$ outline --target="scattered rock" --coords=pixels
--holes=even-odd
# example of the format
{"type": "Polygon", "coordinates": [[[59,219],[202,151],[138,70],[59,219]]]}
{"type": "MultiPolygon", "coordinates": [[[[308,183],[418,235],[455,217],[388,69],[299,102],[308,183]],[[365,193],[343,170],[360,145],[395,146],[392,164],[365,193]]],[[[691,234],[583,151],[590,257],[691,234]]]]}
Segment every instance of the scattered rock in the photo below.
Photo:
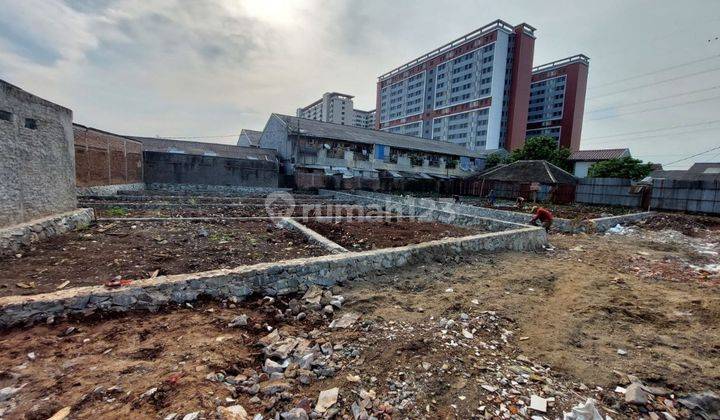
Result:
{"type": "Polygon", "coordinates": [[[247,315],[243,314],[232,319],[228,326],[229,327],[234,328],[232,327],[237,327],[246,326],[248,323],[248,319],[247,315]]]}
{"type": "Polygon", "coordinates": [[[47,420],[63,420],[69,416],[71,411],[71,407],[68,406],[58,411],[47,420]]]}
{"type": "Polygon", "coordinates": [[[321,391],[319,395],[315,410],[320,413],[324,413],[337,402],[339,390],[340,389],[336,387],[327,390],[321,391]]]}
{"type": "Polygon", "coordinates": [[[183,420],[198,420],[200,416],[200,412],[198,411],[194,412],[193,412],[186,414],[183,418],[183,420]]]}
{"type": "Polygon", "coordinates": [[[644,390],[642,385],[638,383],[632,383],[626,388],[625,395],[625,402],[630,404],[643,405],[648,403],[648,393],[644,390]]]}
{"type": "Polygon", "coordinates": [[[246,411],[242,405],[232,405],[234,406],[222,407],[218,407],[217,411],[218,413],[218,417],[222,420],[248,420],[248,415],[246,411]]]}
{"type": "Polygon", "coordinates": [[[280,417],[284,420],[308,420],[309,417],[305,409],[298,407],[287,412],[281,413],[280,417]]]}
{"type": "Polygon", "coordinates": [[[351,326],[360,318],[360,314],[356,313],[346,313],[338,319],[333,320],[330,324],[329,327],[332,329],[347,328],[351,326]]]}

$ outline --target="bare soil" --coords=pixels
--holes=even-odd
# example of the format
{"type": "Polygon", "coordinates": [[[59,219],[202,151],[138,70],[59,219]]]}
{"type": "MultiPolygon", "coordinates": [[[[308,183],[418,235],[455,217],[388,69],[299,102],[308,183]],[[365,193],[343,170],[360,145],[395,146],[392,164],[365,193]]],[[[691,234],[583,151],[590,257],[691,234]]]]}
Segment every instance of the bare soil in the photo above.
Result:
{"type": "Polygon", "coordinates": [[[391,214],[385,211],[375,210],[363,206],[351,205],[321,204],[309,204],[296,206],[292,208],[275,206],[270,208],[270,212],[263,205],[241,206],[210,206],[198,208],[178,206],[177,208],[149,209],[136,209],[120,205],[109,208],[95,209],[96,217],[105,218],[130,217],[134,218],[145,217],[263,217],[271,216],[284,217],[293,216],[297,217],[328,216],[377,216],[391,214]]]}
{"type": "MultiPolygon", "coordinates": [[[[503,417],[494,413],[524,413],[531,394],[555,398],[545,417],[557,418],[574,405],[593,397],[601,411],[615,419],[648,417],[648,411],[669,411],[677,418],[688,417],[675,398],[689,392],[720,391],[720,286],[681,262],[690,260],[695,242],[640,229],[638,235],[550,235],[554,249],[538,252],[511,252],[462,257],[370,275],[334,290],[347,298],[341,313],[352,311],[362,314],[361,320],[349,330],[328,330],[326,321],[313,312],[303,321],[278,320],[276,313],[285,309],[286,296],[268,308],[256,300],[237,304],[210,303],[179,307],[160,314],[132,314],[112,319],[67,321],[7,332],[0,337],[0,387],[25,385],[12,400],[13,407],[6,418],[46,418],[62,407],[71,407],[73,418],[161,418],[171,413],[201,412],[210,419],[218,406],[240,404],[251,414],[262,413],[269,417],[294,406],[313,406],[319,391],[336,386],[341,388],[337,408],[348,417],[361,389],[378,393],[371,412],[381,418],[471,418],[475,416],[503,417]],[[268,332],[265,324],[336,345],[338,369],[331,378],[319,379],[306,386],[297,384],[282,398],[262,396],[253,404],[248,393],[236,393],[226,384],[205,379],[209,372],[236,375],[250,368],[258,372],[264,360],[255,343],[268,332]],[[615,386],[628,386],[628,375],[635,375],[646,384],[668,388],[675,397],[654,397],[646,407],[625,404],[623,394],[614,392],[615,386]],[[697,273],[679,278],[671,272],[651,278],[637,274],[638,264],[653,264],[671,257],[679,261],[673,272],[697,273]],[[240,312],[251,316],[248,328],[229,329],[226,324],[240,312]],[[351,360],[342,355],[356,348],[360,354],[351,360]],[[472,338],[464,337],[457,325],[470,330],[472,338]],[[150,388],[158,388],[151,397],[141,397],[150,388]],[[443,320],[455,320],[456,327],[443,324],[443,320]],[[488,391],[483,384],[491,385],[499,390],[488,391]]],[[[711,232],[702,240],[716,245],[720,238],[711,232]]],[[[541,414],[530,410],[524,415],[541,414]]]]}
{"type": "Polygon", "coordinates": [[[321,247],[308,242],[304,236],[294,231],[275,227],[272,223],[260,221],[243,222],[218,220],[210,222],[177,221],[157,222],[124,222],[100,223],[82,231],[69,233],[32,246],[17,255],[0,259],[0,296],[49,292],[68,281],[67,287],[104,284],[117,278],[134,280],[148,278],[157,270],[159,275],[189,273],[285,259],[325,255],[326,251],[321,247]]]}
{"type": "Polygon", "coordinates": [[[308,220],[303,222],[306,226],[345,248],[353,250],[367,250],[402,246],[419,243],[450,237],[460,237],[473,235],[485,232],[481,227],[460,227],[441,223],[409,220],[401,220],[391,221],[348,221],[332,222],[308,220]]]}
{"type": "MultiPolygon", "coordinates": [[[[551,211],[555,217],[573,220],[584,220],[623,215],[633,213],[642,212],[643,210],[639,209],[610,206],[599,206],[579,204],[564,205],[545,203],[540,203],[536,205],[547,209],[551,211]]],[[[482,203],[483,207],[527,213],[529,214],[532,208],[535,204],[527,203],[521,211],[514,205],[498,203],[494,206],[491,206],[487,203],[482,203]]]]}

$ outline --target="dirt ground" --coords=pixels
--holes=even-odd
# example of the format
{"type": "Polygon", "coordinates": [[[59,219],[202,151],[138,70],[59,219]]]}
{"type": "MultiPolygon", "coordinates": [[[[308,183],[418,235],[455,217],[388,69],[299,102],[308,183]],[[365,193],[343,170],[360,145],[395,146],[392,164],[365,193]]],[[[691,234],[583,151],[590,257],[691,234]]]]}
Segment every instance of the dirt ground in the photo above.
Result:
{"type": "MultiPolygon", "coordinates": [[[[564,205],[547,203],[536,204],[550,210],[555,217],[573,220],[585,220],[640,212],[643,210],[623,207],[605,206],[597,206],[581,204],[564,205]]],[[[518,210],[514,203],[499,201],[494,207],[485,202],[480,202],[473,205],[480,205],[484,207],[512,211],[518,211],[526,213],[530,213],[534,204],[530,203],[526,204],[522,210],[518,210]]]]}
{"type": "Polygon", "coordinates": [[[332,289],[345,300],[332,314],[306,307],[290,310],[293,296],[274,299],[187,305],[156,314],[133,314],[115,318],[87,320],[59,320],[54,324],[5,332],[0,338],[0,387],[18,389],[1,406],[7,418],[45,418],[66,406],[75,418],[160,418],[173,414],[199,413],[200,418],[213,418],[217,407],[241,404],[251,416],[258,412],[270,418],[294,407],[304,407],[309,414],[322,390],[339,387],[339,399],[329,414],[352,416],[354,406],[380,418],[498,418],[511,415],[557,417],[588,398],[595,399],[597,409],[613,418],[645,418],[667,412],[678,419],[690,416],[678,400],[687,393],[720,390],[720,293],[717,266],[720,237],[715,230],[699,230],[691,236],[649,225],[614,235],[550,235],[551,248],[537,252],[512,252],[466,256],[370,275],[332,289]],[[282,380],[271,380],[261,369],[266,360],[260,338],[277,328],[284,339],[301,338],[307,348],[323,349],[322,364],[313,364],[311,374],[288,365],[282,380]],[[628,404],[616,386],[627,387],[633,377],[654,388],[647,404],[628,404]],[[362,315],[349,329],[328,329],[329,321],[351,313],[362,315]],[[549,405],[546,413],[528,409],[532,395],[542,396],[549,405]],[[240,313],[250,316],[247,327],[231,328],[227,324],[240,313]],[[255,376],[261,385],[258,392],[247,387],[255,376]],[[301,310],[308,315],[299,321],[294,316],[301,310]],[[284,391],[267,391],[272,384],[284,391]]]}
{"type": "Polygon", "coordinates": [[[326,251],[321,247],[308,242],[304,236],[294,231],[275,227],[271,222],[256,221],[244,222],[218,220],[209,222],[178,221],[158,222],[124,222],[100,223],[82,231],[69,233],[32,246],[16,256],[0,258],[0,296],[49,292],[68,281],[67,287],[104,284],[117,278],[134,280],[148,278],[157,270],[159,275],[196,272],[285,259],[324,255],[326,251]]]}
{"type": "Polygon", "coordinates": [[[328,222],[309,220],[302,223],[336,243],[350,250],[367,250],[402,246],[435,240],[450,237],[457,237],[468,236],[485,232],[479,227],[470,227],[466,228],[457,226],[434,222],[407,220],[402,219],[390,221],[332,221],[328,222]]]}
{"type": "Polygon", "coordinates": [[[270,212],[262,205],[256,205],[239,207],[233,206],[211,206],[200,208],[184,207],[160,209],[136,209],[120,206],[114,206],[110,208],[95,210],[96,217],[105,218],[130,217],[134,218],[145,217],[242,217],[291,216],[297,217],[312,216],[375,216],[391,214],[384,211],[370,209],[364,206],[350,205],[320,204],[309,204],[307,205],[299,205],[292,208],[288,207],[272,207],[270,212]]]}

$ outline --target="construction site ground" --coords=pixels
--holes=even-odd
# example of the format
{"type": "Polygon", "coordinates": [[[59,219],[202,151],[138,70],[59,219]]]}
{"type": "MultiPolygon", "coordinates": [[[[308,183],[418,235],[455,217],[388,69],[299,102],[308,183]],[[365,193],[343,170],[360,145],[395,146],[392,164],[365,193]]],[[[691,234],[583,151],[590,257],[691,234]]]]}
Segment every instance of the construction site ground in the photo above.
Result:
{"type": "Polygon", "coordinates": [[[340,221],[332,220],[324,221],[308,220],[302,222],[308,227],[334,242],[350,250],[367,250],[402,246],[419,243],[450,237],[458,237],[475,235],[487,231],[478,226],[468,227],[462,227],[436,222],[400,219],[398,220],[361,221],[340,221]]]}
{"type": "Polygon", "coordinates": [[[640,212],[644,210],[634,208],[611,206],[602,206],[581,204],[579,203],[565,205],[561,204],[542,203],[540,204],[526,203],[522,209],[518,209],[514,202],[504,201],[497,201],[493,207],[486,201],[479,201],[477,202],[468,204],[478,205],[489,208],[493,208],[501,210],[524,212],[530,214],[532,207],[537,205],[550,210],[555,217],[574,220],[584,220],[615,216],[640,212]]]}
{"type": "Polygon", "coordinates": [[[133,218],[164,217],[256,217],[279,216],[287,217],[342,216],[378,216],[391,214],[387,212],[362,206],[329,204],[307,204],[290,207],[282,206],[274,206],[267,208],[262,205],[238,206],[176,207],[178,208],[136,209],[129,206],[118,205],[95,210],[96,216],[102,218],[129,217],[133,218]]]}
{"type": "Polygon", "coordinates": [[[55,291],[60,287],[66,288],[89,285],[101,285],[111,281],[144,279],[156,275],[189,273],[278,260],[325,255],[327,251],[298,232],[277,227],[270,221],[238,221],[217,219],[209,221],[172,220],[164,221],[125,221],[99,222],[86,229],[61,235],[28,247],[15,254],[0,258],[0,296],[31,294],[55,291]]]}
{"type": "Polygon", "coordinates": [[[378,273],[334,288],[321,297],[286,296],[237,302],[208,302],[169,308],[158,314],[137,313],[108,318],[59,319],[50,324],[5,332],[0,340],[0,388],[9,387],[13,395],[0,404],[0,415],[9,418],[46,418],[66,406],[73,418],[183,418],[213,418],[219,407],[241,405],[251,415],[261,413],[267,417],[299,407],[320,416],[368,414],[384,418],[450,418],[499,417],[513,415],[555,417],[592,397],[598,410],[616,419],[668,414],[680,419],[690,414],[677,400],[688,392],[717,391],[720,383],[720,293],[718,275],[719,232],[707,228],[713,224],[665,217],[609,235],[551,235],[549,248],[536,252],[510,252],[467,256],[378,273]],[[304,359],[279,368],[265,359],[301,349],[319,354],[313,363],[303,367],[304,359]],[[652,393],[644,404],[627,403],[622,391],[633,381],[641,381],[652,393]],[[315,406],[320,392],[339,387],[339,398],[330,408],[315,406]],[[329,328],[330,322],[355,314],[361,317],[347,328],[329,328]],[[665,227],[685,225],[696,223],[689,236],[665,227]],[[534,395],[547,404],[545,412],[530,408],[534,395]],[[240,315],[248,315],[247,324],[235,322],[240,315]]]}

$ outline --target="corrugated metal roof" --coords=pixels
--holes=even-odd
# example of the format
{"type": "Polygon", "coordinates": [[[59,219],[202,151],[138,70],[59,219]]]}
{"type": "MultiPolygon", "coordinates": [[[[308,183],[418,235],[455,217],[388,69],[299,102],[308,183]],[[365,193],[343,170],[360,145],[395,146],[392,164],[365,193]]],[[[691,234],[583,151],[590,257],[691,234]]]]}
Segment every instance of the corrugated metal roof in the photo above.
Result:
{"type": "Polygon", "coordinates": [[[471,177],[473,179],[482,179],[500,181],[520,182],[524,183],[531,182],[537,182],[547,184],[573,184],[577,183],[577,179],[570,173],[544,160],[521,160],[509,164],[497,166],[486,171],[471,177]]]}
{"type": "Polygon", "coordinates": [[[572,153],[569,158],[570,161],[600,161],[618,158],[626,156],[630,156],[630,152],[628,148],[619,149],[607,149],[585,150],[580,150],[572,153]]]}
{"type": "Polygon", "coordinates": [[[141,142],[143,145],[143,151],[149,151],[169,153],[177,153],[206,156],[214,156],[243,159],[254,159],[276,161],[276,150],[264,149],[253,147],[242,147],[234,145],[190,141],[148,137],[142,137],[128,136],[131,138],[141,142]]]}
{"type": "Polygon", "coordinates": [[[292,135],[300,134],[306,136],[370,144],[379,144],[402,149],[415,150],[456,156],[483,157],[494,151],[471,151],[462,146],[446,142],[436,141],[410,136],[391,133],[383,131],[350,126],[300,118],[281,114],[272,114],[287,125],[292,135]]]}
{"type": "Polygon", "coordinates": [[[720,173],[720,162],[699,162],[693,164],[687,171],[693,173],[716,174],[720,173]]]}

